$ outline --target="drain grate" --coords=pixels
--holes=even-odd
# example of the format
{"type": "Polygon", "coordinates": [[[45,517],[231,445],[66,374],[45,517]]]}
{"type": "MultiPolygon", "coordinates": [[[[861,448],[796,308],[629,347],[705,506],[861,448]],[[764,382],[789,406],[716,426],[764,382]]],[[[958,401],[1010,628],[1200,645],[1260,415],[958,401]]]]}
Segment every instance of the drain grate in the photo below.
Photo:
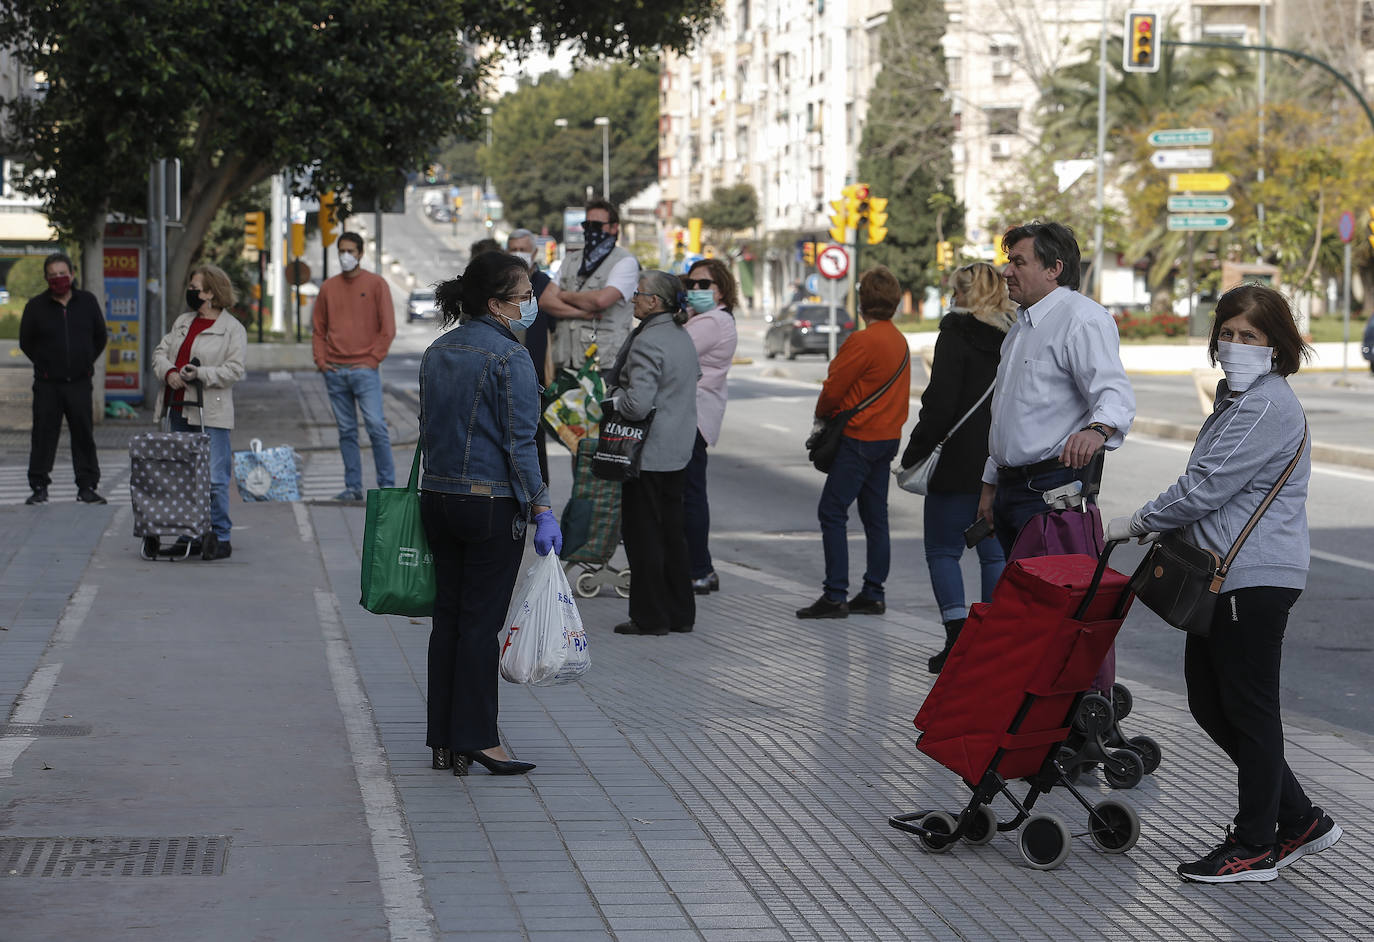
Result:
{"type": "Polygon", "coordinates": [[[78,737],[91,735],[92,727],[87,724],[5,724],[0,726],[0,736],[43,737],[78,737]]]}
{"type": "Polygon", "coordinates": [[[223,874],[230,838],[224,835],[159,837],[19,837],[0,838],[0,877],[129,877],[218,876],[223,874]]]}

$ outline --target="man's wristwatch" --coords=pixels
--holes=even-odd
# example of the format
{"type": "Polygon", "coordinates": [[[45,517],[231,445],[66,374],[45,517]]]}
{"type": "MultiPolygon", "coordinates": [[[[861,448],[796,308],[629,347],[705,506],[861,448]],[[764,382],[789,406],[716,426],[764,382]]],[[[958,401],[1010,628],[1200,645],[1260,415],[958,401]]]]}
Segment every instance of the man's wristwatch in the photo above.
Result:
{"type": "Polygon", "coordinates": [[[1103,423],[1095,422],[1084,427],[1081,431],[1091,430],[1099,433],[1103,437],[1104,442],[1110,440],[1112,434],[1103,423]]]}

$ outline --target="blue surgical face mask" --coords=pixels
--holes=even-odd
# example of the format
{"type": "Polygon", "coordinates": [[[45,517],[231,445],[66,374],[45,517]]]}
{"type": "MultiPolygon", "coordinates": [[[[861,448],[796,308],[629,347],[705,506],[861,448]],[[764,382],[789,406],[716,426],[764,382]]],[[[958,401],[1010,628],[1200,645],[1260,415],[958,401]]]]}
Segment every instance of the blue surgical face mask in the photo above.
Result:
{"type": "Polygon", "coordinates": [[[716,304],[714,293],[711,289],[691,289],[686,294],[687,304],[697,313],[704,313],[715,308],[716,304]]]}
{"type": "Polygon", "coordinates": [[[513,329],[518,328],[522,330],[528,330],[534,324],[538,314],[538,302],[533,296],[525,300],[518,302],[520,317],[514,320],[508,319],[509,326],[513,329]]]}

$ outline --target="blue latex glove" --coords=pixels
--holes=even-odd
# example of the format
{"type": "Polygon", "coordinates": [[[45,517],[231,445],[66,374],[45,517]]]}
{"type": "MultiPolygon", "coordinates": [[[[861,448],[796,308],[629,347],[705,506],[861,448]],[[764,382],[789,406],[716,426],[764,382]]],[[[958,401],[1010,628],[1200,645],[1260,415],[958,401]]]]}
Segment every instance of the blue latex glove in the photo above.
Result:
{"type": "Polygon", "coordinates": [[[563,543],[562,534],[554,514],[551,509],[539,513],[534,518],[536,529],[534,538],[535,548],[538,555],[543,556],[547,555],[551,550],[557,555],[561,554],[563,543]]]}

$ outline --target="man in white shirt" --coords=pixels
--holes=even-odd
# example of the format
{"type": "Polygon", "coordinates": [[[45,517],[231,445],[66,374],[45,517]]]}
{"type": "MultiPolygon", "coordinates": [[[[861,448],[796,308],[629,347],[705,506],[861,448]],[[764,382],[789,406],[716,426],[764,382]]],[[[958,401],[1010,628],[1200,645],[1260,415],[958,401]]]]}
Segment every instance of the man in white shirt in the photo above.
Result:
{"type": "Polygon", "coordinates": [[[549,311],[556,319],[550,339],[554,371],[566,366],[576,369],[582,365],[587,347],[595,341],[598,349],[597,358],[608,389],[614,378],[609,375],[620,349],[630,332],[633,322],[633,295],[638,286],[640,267],[634,254],[616,244],[620,230],[618,212],[615,205],[603,199],[587,203],[583,232],[584,243],[581,249],[570,251],[560,267],[558,278],[559,300],[574,310],[571,314],[555,309],[549,311]]]}
{"type": "Polygon", "coordinates": [[[1103,307],[1079,293],[1080,252],[1072,230],[1061,224],[1035,222],[1012,229],[1002,239],[1008,262],[1003,272],[1011,299],[1020,305],[1016,321],[1003,343],[993,399],[988,461],[983,472],[979,516],[994,524],[997,537],[1009,555],[1019,530],[1033,517],[1050,509],[1041,494],[1076,480],[1086,480],[1100,451],[1119,447],[1135,416],[1135,398],[1120,359],[1118,332],[1113,318],[1103,307]]]}

